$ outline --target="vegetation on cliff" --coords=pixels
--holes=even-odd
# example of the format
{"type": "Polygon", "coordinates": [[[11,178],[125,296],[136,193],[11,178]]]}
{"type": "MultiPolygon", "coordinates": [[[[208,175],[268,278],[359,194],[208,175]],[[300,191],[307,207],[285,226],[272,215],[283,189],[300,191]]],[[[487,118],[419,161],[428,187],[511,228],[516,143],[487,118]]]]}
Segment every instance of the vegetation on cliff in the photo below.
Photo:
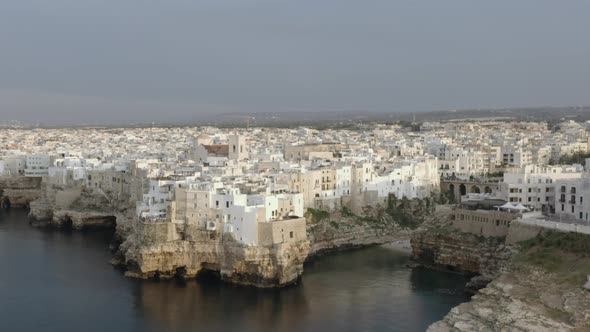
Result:
{"type": "MultiPolygon", "coordinates": [[[[428,332],[474,331],[590,331],[590,292],[584,289],[583,285],[590,272],[590,236],[574,233],[546,231],[536,237],[519,243],[518,252],[512,255],[504,266],[499,266],[499,273],[489,284],[474,295],[471,300],[456,307],[440,321],[435,323],[429,327],[428,332]]],[[[460,251],[455,251],[458,256],[460,251]]]]}
{"type": "Polygon", "coordinates": [[[394,195],[390,195],[387,202],[387,206],[377,205],[364,207],[361,214],[355,214],[352,210],[347,207],[343,207],[338,211],[331,213],[325,210],[310,208],[306,211],[306,216],[311,224],[317,224],[325,222],[336,228],[340,227],[343,224],[350,224],[380,227],[393,226],[397,226],[403,229],[415,229],[422,225],[427,218],[433,214],[436,204],[434,199],[429,198],[408,200],[407,198],[397,199],[394,195]]]}
{"type": "Polygon", "coordinates": [[[542,269],[550,273],[554,273],[560,282],[581,286],[585,282],[588,275],[590,275],[590,236],[584,234],[559,232],[555,231],[547,231],[534,238],[524,241],[520,243],[521,251],[515,261],[520,264],[529,264],[542,269]]]}
{"type": "Polygon", "coordinates": [[[309,220],[310,218],[313,223],[318,223],[324,220],[325,220],[329,219],[330,215],[331,214],[327,211],[319,209],[309,208],[308,209],[305,215],[309,220]]]}

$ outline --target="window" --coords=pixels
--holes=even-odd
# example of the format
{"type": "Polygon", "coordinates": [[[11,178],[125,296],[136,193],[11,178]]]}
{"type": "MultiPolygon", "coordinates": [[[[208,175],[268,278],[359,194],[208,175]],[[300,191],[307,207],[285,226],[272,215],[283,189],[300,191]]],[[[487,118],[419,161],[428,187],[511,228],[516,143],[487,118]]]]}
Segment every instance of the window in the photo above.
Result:
{"type": "Polygon", "coordinates": [[[290,234],[290,238],[293,238],[293,231],[291,231],[290,234]]]}

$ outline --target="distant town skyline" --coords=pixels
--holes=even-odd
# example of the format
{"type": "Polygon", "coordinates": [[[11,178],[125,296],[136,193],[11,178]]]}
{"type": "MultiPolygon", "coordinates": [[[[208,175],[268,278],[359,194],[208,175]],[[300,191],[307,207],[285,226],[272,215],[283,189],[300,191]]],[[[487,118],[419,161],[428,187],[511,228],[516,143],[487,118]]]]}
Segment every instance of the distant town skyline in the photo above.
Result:
{"type": "Polygon", "coordinates": [[[130,0],[120,2],[57,0],[49,2],[38,0],[21,1],[6,0],[0,13],[0,39],[3,51],[0,60],[0,118],[46,124],[182,122],[198,121],[202,117],[224,113],[357,111],[362,112],[415,112],[458,109],[590,105],[590,65],[590,46],[587,42],[589,2],[576,0],[565,3],[545,0],[499,1],[484,3],[463,0],[412,2],[379,0],[368,2],[332,0],[285,2],[265,0],[243,1],[239,0],[160,3],[130,0]]]}

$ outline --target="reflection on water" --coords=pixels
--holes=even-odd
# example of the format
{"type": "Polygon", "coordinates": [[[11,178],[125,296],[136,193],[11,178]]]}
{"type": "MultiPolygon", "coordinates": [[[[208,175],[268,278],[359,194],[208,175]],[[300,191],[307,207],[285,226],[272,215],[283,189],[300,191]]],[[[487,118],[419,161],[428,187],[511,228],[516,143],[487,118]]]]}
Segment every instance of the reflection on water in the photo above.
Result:
{"type": "Polygon", "coordinates": [[[131,330],[164,331],[193,331],[197,330],[226,331],[423,331],[430,323],[441,318],[454,306],[466,300],[462,293],[465,277],[420,269],[407,269],[408,257],[389,248],[378,247],[324,256],[307,265],[301,284],[283,289],[261,289],[233,286],[210,279],[195,281],[141,281],[128,279],[108,264],[110,256],[108,245],[111,234],[106,232],[80,234],[38,230],[28,226],[24,210],[0,211],[0,325],[1,331],[16,330],[29,331],[42,329],[50,331],[80,330],[89,331],[127,331],[131,330]]]}

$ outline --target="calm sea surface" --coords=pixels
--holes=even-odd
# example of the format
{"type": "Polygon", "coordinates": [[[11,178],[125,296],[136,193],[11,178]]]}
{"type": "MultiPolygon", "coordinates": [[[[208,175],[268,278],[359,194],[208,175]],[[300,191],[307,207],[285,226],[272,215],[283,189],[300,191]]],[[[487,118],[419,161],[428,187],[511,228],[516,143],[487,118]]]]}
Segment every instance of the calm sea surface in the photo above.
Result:
{"type": "Polygon", "coordinates": [[[25,210],[0,210],[0,331],[274,331],[423,331],[431,323],[441,318],[454,306],[467,300],[462,291],[466,278],[456,275],[406,267],[408,257],[389,248],[379,247],[333,254],[319,258],[306,267],[302,281],[299,285],[278,290],[264,290],[228,285],[214,280],[180,281],[140,281],[127,278],[108,263],[111,256],[108,247],[112,234],[108,232],[78,233],[35,229],[28,225],[25,210]]]}

